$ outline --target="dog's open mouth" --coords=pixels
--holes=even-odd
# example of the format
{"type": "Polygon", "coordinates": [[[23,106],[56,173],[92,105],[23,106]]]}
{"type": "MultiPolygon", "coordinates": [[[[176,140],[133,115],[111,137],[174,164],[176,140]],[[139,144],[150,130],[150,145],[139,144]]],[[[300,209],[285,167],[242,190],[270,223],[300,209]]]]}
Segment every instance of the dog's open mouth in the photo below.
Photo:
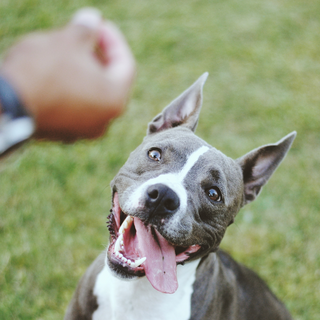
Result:
{"type": "Polygon", "coordinates": [[[164,293],[173,293],[177,290],[178,286],[176,269],[178,263],[182,263],[190,258],[190,256],[201,248],[198,244],[187,247],[175,246],[171,244],[153,227],[149,225],[145,225],[139,218],[127,215],[120,209],[117,193],[114,193],[112,212],[109,217],[108,227],[110,232],[111,238],[110,244],[108,248],[108,256],[109,262],[113,264],[113,268],[116,266],[121,273],[130,276],[146,276],[153,287],[157,290],[164,293]]]}

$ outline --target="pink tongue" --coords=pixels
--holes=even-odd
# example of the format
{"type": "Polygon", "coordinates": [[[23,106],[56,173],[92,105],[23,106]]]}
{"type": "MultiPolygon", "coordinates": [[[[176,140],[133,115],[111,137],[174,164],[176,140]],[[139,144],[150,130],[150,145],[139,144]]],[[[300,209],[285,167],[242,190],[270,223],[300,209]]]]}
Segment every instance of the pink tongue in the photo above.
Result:
{"type": "Polygon", "coordinates": [[[137,233],[139,250],[142,256],[147,258],[143,265],[145,270],[146,276],[153,287],[157,290],[164,293],[174,293],[178,287],[176,268],[176,256],[174,247],[171,246],[154,228],[155,234],[151,234],[151,227],[147,229],[140,219],[134,218],[134,223],[137,233]]]}

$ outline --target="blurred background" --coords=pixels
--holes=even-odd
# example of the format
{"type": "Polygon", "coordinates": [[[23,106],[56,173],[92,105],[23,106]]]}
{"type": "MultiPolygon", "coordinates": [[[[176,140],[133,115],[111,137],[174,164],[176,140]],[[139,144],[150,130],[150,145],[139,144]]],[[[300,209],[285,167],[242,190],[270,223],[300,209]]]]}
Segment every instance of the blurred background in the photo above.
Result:
{"type": "Polygon", "coordinates": [[[105,138],[92,142],[79,142],[73,145],[31,142],[0,175],[0,319],[62,319],[66,307],[80,278],[93,260],[107,246],[108,236],[105,222],[111,206],[110,182],[130,153],[142,140],[149,121],[205,71],[210,74],[204,89],[204,103],[197,131],[198,135],[231,157],[236,158],[261,145],[275,142],[293,130],[299,133],[289,154],[256,201],[242,209],[235,222],[229,229],[222,244],[236,259],[257,271],[283,301],[297,320],[320,320],[320,280],[320,199],[320,162],[320,2],[315,0],[242,0],[129,1],[125,0],[0,0],[0,49],[2,53],[22,35],[28,32],[63,26],[78,8],[84,6],[95,6],[118,25],[126,36],[136,58],[138,66],[137,78],[126,114],[112,124],[105,138]]]}

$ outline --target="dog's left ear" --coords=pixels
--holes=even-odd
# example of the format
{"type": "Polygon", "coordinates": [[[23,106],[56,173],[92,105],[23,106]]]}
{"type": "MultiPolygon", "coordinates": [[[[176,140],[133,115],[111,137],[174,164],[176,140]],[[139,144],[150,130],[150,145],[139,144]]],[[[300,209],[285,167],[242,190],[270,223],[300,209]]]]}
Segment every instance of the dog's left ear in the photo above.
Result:
{"type": "Polygon", "coordinates": [[[178,126],[183,126],[195,131],[198,121],[200,111],[202,104],[202,89],[208,75],[207,71],[190,87],[185,91],[177,98],[170,103],[166,108],[149,123],[148,127],[147,134],[152,134],[160,131],[178,126]]]}
{"type": "Polygon", "coordinates": [[[296,136],[296,132],[292,132],[279,141],[275,144],[266,145],[252,151],[240,158],[236,160],[240,165],[243,171],[244,191],[244,198],[243,205],[244,205],[252,201],[257,197],[261,190],[261,189],[266,183],[284,158],[291,146],[296,136]]]}

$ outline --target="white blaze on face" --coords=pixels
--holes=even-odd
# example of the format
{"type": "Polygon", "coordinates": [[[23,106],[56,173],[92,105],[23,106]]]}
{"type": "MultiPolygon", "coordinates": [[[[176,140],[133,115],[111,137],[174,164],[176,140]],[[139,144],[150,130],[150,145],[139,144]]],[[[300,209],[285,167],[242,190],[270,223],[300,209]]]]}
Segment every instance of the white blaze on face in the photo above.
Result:
{"type": "Polygon", "coordinates": [[[165,185],[172,189],[178,196],[180,200],[180,206],[179,210],[183,211],[186,210],[187,204],[187,192],[183,184],[183,182],[188,173],[193,167],[197,162],[201,156],[210,149],[206,146],[202,146],[191,154],[188,158],[181,171],[177,173],[162,174],[155,178],[149,180],[144,183],[132,192],[129,198],[126,202],[122,208],[124,212],[129,213],[139,207],[143,207],[144,205],[143,201],[147,188],[152,185],[160,183],[165,185]]]}
{"type": "Polygon", "coordinates": [[[179,175],[180,181],[181,182],[182,182],[188,173],[198,160],[200,157],[202,155],[208,151],[210,149],[206,146],[202,146],[197,150],[192,153],[189,157],[186,163],[178,175],[179,175]]]}

